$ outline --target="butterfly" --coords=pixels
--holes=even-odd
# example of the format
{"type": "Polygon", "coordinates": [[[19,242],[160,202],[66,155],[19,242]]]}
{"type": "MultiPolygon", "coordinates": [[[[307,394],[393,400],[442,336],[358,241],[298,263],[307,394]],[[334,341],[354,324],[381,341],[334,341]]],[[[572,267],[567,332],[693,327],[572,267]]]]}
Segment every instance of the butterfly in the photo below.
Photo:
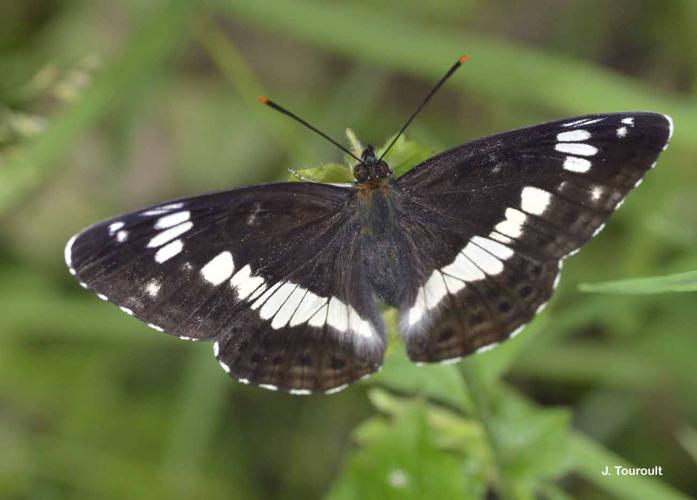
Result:
{"type": "MultiPolygon", "coordinates": [[[[358,157],[281,106],[261,97],[261,101],[308,126],[356,158],[353,184],[337,185],[312,182],[287,182],[254,186],[170,201],[100,222],[71,238],[65,249],[66,265],[82,286],[154,328],[189,341],[212,341],[215,356],[222,368],[238,381],[295,394],[334,393],[381,368],[387,337],[378,302],[398,308],[400,332],[410,359],[416,362],[448,362],[489,349],[515,334],[541,310],[556,288],[563,259],[594,237],[665,149],[673,131],[669,116],[646,112],[595,114],[548,122],[476,140],[431,157],[398,178],[371,145],[358,157]]],[[[396,139],[445,80],[466,60],[464,56],[446,73],[397,134],[396,139]]]]}

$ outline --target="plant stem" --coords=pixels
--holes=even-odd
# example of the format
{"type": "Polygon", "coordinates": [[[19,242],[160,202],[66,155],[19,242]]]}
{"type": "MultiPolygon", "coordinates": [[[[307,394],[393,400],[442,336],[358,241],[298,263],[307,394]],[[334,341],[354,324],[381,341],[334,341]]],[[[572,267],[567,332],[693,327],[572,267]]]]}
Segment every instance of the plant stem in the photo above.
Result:
{"type": "Polygon", "coordinates": [[[459,364],[460,371],[468,391],[472,405],[474,415],[480,422],[484,431],[495,462],[497,475],[497,490],[502,499],[512,499],[516,497],[506,479],[503,467],[504,460],[503,454],[499,440],[493,425],[493,420],[492,401],[480,374],[476,359],[468,359],[459,364]]]}

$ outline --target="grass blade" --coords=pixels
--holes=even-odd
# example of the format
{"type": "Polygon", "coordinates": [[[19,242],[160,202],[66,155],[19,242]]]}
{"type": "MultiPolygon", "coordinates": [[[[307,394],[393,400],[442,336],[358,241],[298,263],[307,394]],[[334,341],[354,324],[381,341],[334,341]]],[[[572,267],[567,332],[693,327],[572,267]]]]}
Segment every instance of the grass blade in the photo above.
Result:
{"type": "Polygon", "coordinates": [[[650,294],[676,292],[688,292],[697,291],[697,271],[691,271],[682,273],[645,278],[623,280],[593,283],[586,283],[579,285],[579,290],[583,292],[600,293],[633,294],[650,294]]]}
{"type": "Polygon", "coordinates": [[[96,77],[94,84],[87,89],[77,102],[57,117],[46,132],[27,144],[20,152],[10,158],[0,171],[0,214],[5,212],[21,200],[30,191],[38,186],[50,172],[58,166],[56,162],[72,145],[78,134],[110,109],[115,108],[121,101],[129,96],[133,85],[146,79],[150,72],[170,51],[173,46],[181,40],[181,34],[197,3],[184,0],[169,0],[153,10],[151,17],[145,20],[123,54],[110,66],[96,77]]]}

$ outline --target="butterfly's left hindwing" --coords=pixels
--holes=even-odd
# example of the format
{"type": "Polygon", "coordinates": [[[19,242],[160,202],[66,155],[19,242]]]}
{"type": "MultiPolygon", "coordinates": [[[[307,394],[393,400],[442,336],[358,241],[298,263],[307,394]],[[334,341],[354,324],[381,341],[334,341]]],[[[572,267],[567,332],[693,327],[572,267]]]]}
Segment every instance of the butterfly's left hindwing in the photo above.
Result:
{"type": "Polygon", "coordinates": [[[288,183],[247,188],[166,203],[99,223],[74,237],[66,248],[66,261],[71,271],[83,285],[154,328],[190,340],[214,340],[214,352],[222,367],[238,380],[297,393],[330,392],[380,368],[384,348],[384,331],[367,279],[360,266],[348,266],[358,251],[357,224],[351,211],[344,210],[351,193],[346,189],[322,184],[288,183]]]}
{"type": "Polygon", "coordinates": [[[638,185],[669,141],[673,126],[667,116],[651,113],[623,113],[604,115],[590,115],[543,124],[482,139],[440,154],[419,165],[396,181],[394,185],[403,205],[401,223],[407,243],[413,250],[409,259],[414,271],[400,303],[402,330],[410,357],[416,361],[445,361],[488,348],[505,339],[530,320],[551,296],[563,258],[576,251],[603,228],[607,220],[631,189],[638,185]]]}

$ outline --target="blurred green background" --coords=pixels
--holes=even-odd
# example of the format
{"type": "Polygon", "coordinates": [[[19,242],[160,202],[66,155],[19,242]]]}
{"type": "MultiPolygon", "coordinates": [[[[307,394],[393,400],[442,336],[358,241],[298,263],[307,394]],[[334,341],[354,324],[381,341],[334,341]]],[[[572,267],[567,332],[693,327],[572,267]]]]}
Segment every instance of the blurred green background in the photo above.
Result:
{"type": "MultiPolygon", "coordinates": [[[[619,293],[585,293],[579,284],[680,273],[697,269],[697,3],[691,0],[486,2],[472,0],[353,2],[222,0],[201,2],[177,0],[1,0],[0,19],[0,498],[278,499],[283,498],[585,498],[670,499],[697,496],[697,311],[694,293],[651,293],[665,288],[618,285],[619,293]],[[381,144],[394,133],[439,76],[465,51],[471,58],[412,125],[407,138],[434,152],[489,134],[550,119],[594,112],[641,110],[668,113],[675,119],[672,146],[599,237],[566,263],[560,287],[549,307],[520,336],[489,352],[456,365],[416,367],[405,360],[401,344],[394,339],[383,372],[333,397],[294,397],[236,384],[216,365],[208,344],[190,344],[156,333],[80,288],[63,265],[63,245],[73,233],[103,218],[175,197],[287,178],[287,168],[316,166],[342,158],[330,144],[256,103],[255,95],[266,93],[339,140],[348,126],[365,142],[381,144]],[[620,464],[663,468],[660,477],[605,477],[600,470],[620,464]]],[[[696,290],[696,278],[689,274],[668,282],[667,289],[696,290]]]]}

